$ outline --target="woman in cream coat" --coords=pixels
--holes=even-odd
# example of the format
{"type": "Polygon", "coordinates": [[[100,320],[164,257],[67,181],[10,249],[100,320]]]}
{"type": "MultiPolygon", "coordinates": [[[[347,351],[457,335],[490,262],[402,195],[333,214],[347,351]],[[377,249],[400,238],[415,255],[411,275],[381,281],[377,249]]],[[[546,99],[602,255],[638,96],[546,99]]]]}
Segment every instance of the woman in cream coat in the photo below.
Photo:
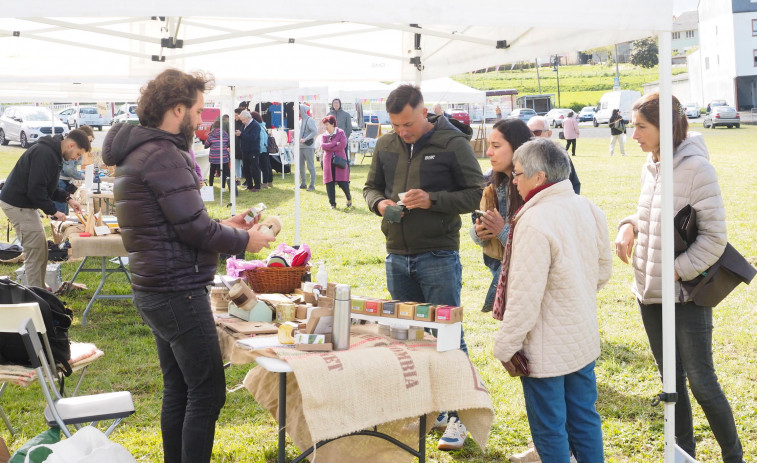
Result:
{"type": "MultiPolygon", "coordinates": [[[[684,109],[673,96],[673,142],[674,212],[690,204],[696,212],[698,236],[688,249],[677,256],[674,262],[676,285],[676,389],[679,397],[675,407],[675,432],[678,445],[692,457],[696,457],[691,406],[686,383],[687,378],[693,394],[702,408],[721,449],[723,462],[743,463],[743,452],[730,405],[720,386],[713,366],[712,349],[712,308],[695,305],[679,280],[687,281],[695,278],[715,263],[722,254],[727,243],[724,206],[714,167],[710,164],[707,149],[701,134],[687,134],[688,124],[684,109]]],[[[660,226],[661,220],[660,172],[659,93],[644,95],[633,107],[634,137],[643,151],[650,153],[642,172],[642,190],[636,214],[621,221],[615,244],[618,257],[628,264],[636,234],[638,240],[633,256],[635,283],[632,290],[638,301],[643,322],[658,369],[662,373],[662,266],[660,226]]]]}
{"type": "Polygon", "coordinates": [[[595,406],[597,391],[594,366],[600,350],[596,297],[597,291],[610,279],[612,258],[604,213],[583,197],[575,194],[569,180],[570,166],[568,154],[549,139],[537,138],[522,145],[514,154],[513,182],[526,203],[514,214],[493,310],[501,307],[504,313],[494,344],[494,353],[510,374],[516,375],[513,358],[520,351],[529,359],[530,376],[521,378],[532,437],[542,461],[553,463],[569,463],[571,448],[578,462],[602,463],[603,459],[601,420],[595,406]]]}

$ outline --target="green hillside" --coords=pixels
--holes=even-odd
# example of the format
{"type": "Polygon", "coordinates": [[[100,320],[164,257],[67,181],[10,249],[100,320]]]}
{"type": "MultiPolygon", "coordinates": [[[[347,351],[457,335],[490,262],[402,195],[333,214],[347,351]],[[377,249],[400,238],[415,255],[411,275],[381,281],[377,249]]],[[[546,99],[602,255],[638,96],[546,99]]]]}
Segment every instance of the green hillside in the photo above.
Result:
{"type": "MultiPolygon", "coordinates": [[[[595,65],[559,66],[560,88],[560,107],[578,109],[584,106],[593,106],[597,104],[602,94],[613,89],[615,74],[615,65],[595,65]]],[[[555,93],[555,105],[557,105],[557,73],[550,67],[543,67],[539,69],[540,79],[537,79],[537,72],[536,68],[507,71],[496,71],[485,73],[472,73],[453,76],[454,80],[480,90],[507,89],[517,89],[520,95],[527,95],[543,93],[555,93]],[[539,89],[539,80],[541,84],[541,93],[539,89]]],[[[658,67],[646,69],[628,64],[619,65],[620,83],[622,89],[642,91],[642,84],[660,79],[658,67]]],[[[685,66],[672,69],[674,75],[686,72],[685,66]]]]}

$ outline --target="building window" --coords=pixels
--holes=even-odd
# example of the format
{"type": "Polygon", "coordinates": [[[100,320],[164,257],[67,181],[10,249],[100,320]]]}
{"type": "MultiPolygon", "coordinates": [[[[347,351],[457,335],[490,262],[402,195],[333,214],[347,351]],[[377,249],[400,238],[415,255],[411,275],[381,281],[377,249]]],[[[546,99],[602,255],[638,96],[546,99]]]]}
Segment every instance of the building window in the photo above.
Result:
{"type": "Polygon", "coordinates": [[[756,67],[757,67],[757,49],[755,50],[753,50],[753,66],[756,67]]]}
{"type": "Polygon", "coordinates": [[[694,38],[695,34],[695,31],[693,30],[689,30],[687,31],[686,32],[686,37],[687,39],[692,38],[694,38]]]}
{"type": "Polygon", "coordinates": [[[757,36],[757,19],[753,19],[752,22],[752,27],[753,31],[752,35],[755,36],[757,36]]]}
{"type": "Polygon", "coordinates": [[[705,69],[708,70],[710,69],[709,62],[709,57],[706,57],[705,60],[705,69]]]}
{"type": "Polygon", "coordinates": [[[680,32],[673,32],[672,35],[672,39],[675,40],[680,39],[680,32]]]}

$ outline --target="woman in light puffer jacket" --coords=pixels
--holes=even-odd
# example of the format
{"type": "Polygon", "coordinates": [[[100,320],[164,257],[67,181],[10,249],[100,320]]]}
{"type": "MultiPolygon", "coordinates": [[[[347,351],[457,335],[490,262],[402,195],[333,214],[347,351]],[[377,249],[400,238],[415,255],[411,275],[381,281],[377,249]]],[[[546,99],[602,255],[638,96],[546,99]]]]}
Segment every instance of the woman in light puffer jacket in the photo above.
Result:
{"type": "MultiPolygon", "coordinates": [[[[731,408],[715,374],[712,355],[712,308],[696,305],[679,282],[695,278],[716,262],[724,250],[727,242],[724,207],[714,167],[710,163],[702,135],[687,132],[688,124],[684,109],[673,96],[673,142],[674,212],[690,204],[696,212],[698,236],[688,249],[677,256],[674,262],[676,285],[676,388],[679,397],[675,407],[675,432],[678,445],[690,455],[695,458],[695,443],[690,399],[686,387],[687,376],[693,394],[704,411],[710,426],[721,448],[723,462],[743,463],[743,453],[731,408]]],[[[627,264],[637,235],[638,241],[633,257],[635,283],[632,289],[638,301],[643,322],[658,369],[662,373],[662,297],[661,178],[659,116],[659,94],[655,92],[640,98],[633,107],[634,137],[643,151],[651,153],[642,171],[642,190],[636,214],[621,221],[615,243],[617,256],[627,264]]]]}

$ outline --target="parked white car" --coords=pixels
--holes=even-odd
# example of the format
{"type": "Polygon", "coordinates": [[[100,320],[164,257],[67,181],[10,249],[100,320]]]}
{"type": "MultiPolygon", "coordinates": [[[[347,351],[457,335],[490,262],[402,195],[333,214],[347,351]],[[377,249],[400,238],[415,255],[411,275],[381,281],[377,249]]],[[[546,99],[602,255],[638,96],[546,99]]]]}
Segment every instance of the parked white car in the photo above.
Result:
{"type": "Polygon", "coordinates": [[[700,115],[700,109],[697,103],[688,103],[683,107],[685,108],[686,116],[689,118],[698,118],[700,115]]]}
{"type": "Polygon", "coordinates": [[[568,114],[573,110],[562,108],[556,108],[549,111],[545,116],[547,124],[551,127],[560,128],[563,126],[563,122],[568,116],[568,114]]]}
{"type": "Polygon", "coordinates": [[[72,127],[77,128],[83,125],[88,125],[101,131],[103,126],[110,122],[101,114],[100,114],[95,106],[77,106],[70,108],[71,110],[67,117],[66,124],[70,130],[72,127]]]}
{"type": "Polygon", "coordinates": [[[0,117],[0,145],[8,145],[9,141],[19,142],[22,148],[27,148],[38,141],[42,136],[51,135],[54,128],[54,133],[64,135],[68,133],[68,128],[48,109],[43,107],[27,106],[8,106],[0,117]]]}
{"type": "Polygon", "coordinates": [[[139,125],[139,119],[137,113],[137,104],[128,104],[128,103],[120,106],[117,112],[112,119],[111,125],[114,125],[118,123],[127,122],[135,125],[139,125]]]}
{"type": "Polygon", "coordinates": [[[74,107],[70,106],[63,109],[57,111],[56,114],[59,119],[62,123],[67,125],[68,121],[68,117],[73,113],[74,107]]]}

